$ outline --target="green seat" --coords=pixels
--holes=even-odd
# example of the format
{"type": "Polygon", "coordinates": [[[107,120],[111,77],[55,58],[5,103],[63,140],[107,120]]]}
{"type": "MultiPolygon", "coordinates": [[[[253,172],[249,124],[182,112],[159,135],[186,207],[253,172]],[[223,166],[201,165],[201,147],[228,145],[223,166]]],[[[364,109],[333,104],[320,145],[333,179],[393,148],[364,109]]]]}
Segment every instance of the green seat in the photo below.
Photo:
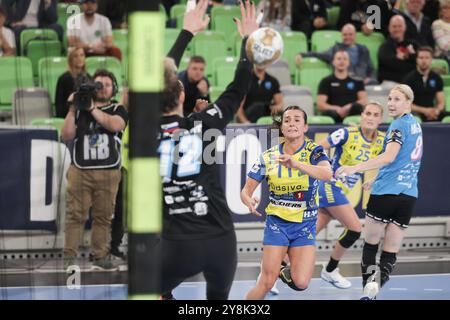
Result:
{"type": "Polygon", "coordinates": [[[215,86],[224,87],[228,86],[231,82],[233,80],[236,68],[238,62],[238,58],[229,56],[227,57],[223,57],[215,58],[213,62],[214,73],[213,76],[213,81],[215,86]]]}
{"type": "Polygon", "coordinates": [[[224,56],[227,51],[227,47],[224,33],[217,31],[206,31],[199,34],[194,38],[193,48],[195,56],[201,56],[205,59],[206,63],[206,76],[211,80],[214,72],[213,68],[213,64],[214,58],[224,56]]]}
{"type": "Polygon", "coordinates": [[[178,69],[179,72],[186,70],[189,64],[189,62],[191,58],[192,57],[186,54],[185,54],[180,61],[180,63],[178,69]]]}
{"type": "Polygon", "coordinates": [[[418,116],[414,116],[417,121],[421,124],[422,123],[422,119],[418,116]]]}
{"type": "Polygon", "coordinates": [[[27,46],[27,53],[26,55],[30,60],[32,64],[33,74],[36,78],[38,75],[38,64],[41,58],[50,57],[59,57],[61,54],[61,43],[57,40],[31,40],[27,46]]]}
{"type": "Polygon", "coordinates": [[[448,75],[449,73],[449,67],[447,62],[443,59],[433,59],[431,66],[431,69],[435,72],[441,75],[448,75]]]}
{"type": "Polygon", "coordinates": [[[373,33],[369,36],[364,35],[362,32],[357,32],[356,41],[359,44],[365,45],[368,48],[370,55],[371,60],[375,69],[377,70],[378,68],[378,50],[381,45],[385,40],[384,36],[382,33],[376,32],[373,33]]]}
{"type": "Polygon", "coordinates": [[[118,59],[114,57],[99,56],[90,57],[86,58],[86,69],[89,74],[93,76],[97,69],[105,69],[113,73],[117,80],[119,87],[121,86],[122,82],[122,64],[118,59]]]}
{"type": "Polygon", "coordinates": [[[340,32],[339,31],[329,30],[319,30],[313,32],[311,39],[312,51],[317,52],[325,51],[326,50],[332,46],[337,42],[341,42],[342,41],[342,37],[340,32]]]}
{"type": "Polygon", "coordinates": [[[444,87],[445,103],[445,111],[450,112],[450,87],[444,87]]]}
{"type": "Polygon", "coordinates": [[[57,4],[57,8],[58,18],[57,23],[61,25],[62,26],[64,30],[64,34],[66,34],[67,28],[67,21],[70,16],[74,14],[77,14],[82,12],[80,4],[74,3],[62,3],[62,2],[57,4]]]}
{"type": "Polygon", "coordinates": [[[61,130],[63,126],[64,122],[64,118],[36,118],[31,121],[31,125],[40,126],[51,127],[57,130],[58,132],[58,136],[62,135],[61,134],[61,130]]]}
{"type": "Polygon", "coordinates": [[[447,116],[442,119],[442,123],[450,123],[450,116],[447,116]]]}
{"type": "Polygon", "coordinates": [[[209,93],[211,101],[211,102],[215,102],[219,97],[225,90],[225,87],[223,87],[211,86],[209,89],[209,93]]]}
{"type": "Polygon", "coordinates": [[[295,72],[297,68],[295,62],[295,56],[300,52],[308,52],[307,36],[302,32],[280,32],[283,39],[284,45],[284,51],[282,57],[287,60],[289,64],[289,68],[292,79],[295,75],[295,72]]]}
{"type": "Polygon", "coordinates": [[[2,57],[0,60],[0,111],[10,112],[12,109],[13,95],[15,90],[19,88],[34,87],[33,79],[32,66],[30,60],[26,57],[2,57]]]}
{"type": "Polygon", "coordinates": [[[39,86],[46,89],[49,92],[52,104],[54,104],[55,100],[56,88],[58,79],[64,72],[68,70],[67,61],[67,57],[51,57],[47,58],[41,58],[38,65],[39,75],[39,86]]]}
{"type": "Polygon", "coordinates": [[[27,55],[27,46],[32,39],[41,40],[58,40],[58,36],[56,32],[52,29],[44,29],[30,28],[32,29],[27,29],[23,30],[20,34],[20,53],[23,55],[27,55]]]}
{"type": "Polygon", "coordinates": [[[128,29],[113,29],[113,41],[116,46],[121,50],[122,56],[122,73],[124,77],[124,79],[128,79],[128,29]]]}
{"type": "Polygon", "coordinates": [[[340,12],[340,7],[338,6],[332,6],[334,7],[327,8],[327,18],[328,26],[334,28],[336,27],[340,12]]]}
{"type": "Polygon", "coordinates": [[[183,22],[184,16],[186,9],[186,5],[184,4],[175,4],[177,5],[173,5],[170,10],[170,18],[172,19],[176,19],[176,25],[178,29],[181,29],[183,26],[183,22]]]}
{"type": "MultiPolygon", "coordinates": [[[[237,30],[235,22],[233,20],[234,17],[239,18],[241,15],[239,6],[232,6],[226,5],[224,6],[213,6],[211,10],[211,30],[218,31],[222,32],[227,35],[233,35],[237,30]]],[[[226,38],[227,43],[227,47],[230,54],[233,52],[234,38],[231,36],[226,38]]]]}
{"type": "Polygon", "coordinates": [[[361,116],[359,115],[351,115],[353,116],[348,116],[344,118],[343,123],[345,125],[359,125],[361,120],[361,116]]]}
{"type": "Polygon", "coordinates": [[[450,87],[450,74],[444,75],[446,74],[442,75],[441,76],[442,80],[443,78],[444,87],[450,87]]]}
{"type": "Polygon", "coordinates": [[[318,98],[317,97],[317,93],[319,84],[322,79],[330,75],[332,71],[329,65],[319,59],[313,57],[311,58],[304,58],[300,67],[301,68],[296,70],[295,84],[300,85],[306,86],[310,89],[314,99],[318,98]]]}
{"type": "Polygon", "coordinates": [[[258,118],[256,123],[258,124],[265,125],[271,125],[273,122],[273,120],[271,116],[266,116],[258,118]]]}
{"type": "Polygon", "coordinates": [[[333,118],[329,116],[321,115],[315,115],[313,116],[308,116],[308,124],[318,125],[323,124],[321,125],[335,124],[335,122],[333,118]]]}

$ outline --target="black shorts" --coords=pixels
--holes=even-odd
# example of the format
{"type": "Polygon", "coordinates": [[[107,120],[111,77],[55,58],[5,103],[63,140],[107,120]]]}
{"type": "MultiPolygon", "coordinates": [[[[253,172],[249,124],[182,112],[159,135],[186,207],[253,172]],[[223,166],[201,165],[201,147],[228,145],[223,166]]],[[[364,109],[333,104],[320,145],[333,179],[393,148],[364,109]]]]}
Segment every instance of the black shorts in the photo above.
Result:
{"type": "Polygon", "coordinates": [[[403,228],[407,228],[409,224],[417,198],[405,194],[393,195],[387,194],[389,195],[371,195],[367,206],[366,215],[374,220],[386,223],[393,223],[403,228]]]}

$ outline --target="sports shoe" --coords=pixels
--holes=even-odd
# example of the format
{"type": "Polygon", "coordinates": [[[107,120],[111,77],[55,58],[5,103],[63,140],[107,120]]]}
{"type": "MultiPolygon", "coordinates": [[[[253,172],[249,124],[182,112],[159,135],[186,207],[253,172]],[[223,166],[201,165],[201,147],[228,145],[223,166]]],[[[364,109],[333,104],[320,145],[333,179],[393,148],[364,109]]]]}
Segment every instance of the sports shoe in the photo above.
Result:
{"type": "Polygon", "coordinates": [[[108,271],[113,271],[118,269],[118,265],[113,261],[112,260],[110,255],[107,255],[106,257],[94,259],[91,269],[93,270],[108,271]]]}
{"type": "Polygon", "coordinates": [[[335,268],[332,272],[328,272],[326,271],[326,267],[324,266],[321,272],[321,277],[324,281],[328,282],[336,287],[340,289],[346,289],[351,287],[352,285],[350,281],[349,281],[345,278],[339,273],[339,268],[335,268]]]}
{"type": "MultiPolygon", "coordinates": [[[[277,282],[275,282],[273,286],[270,290],[269,292],[273,295],[279,295],[279,289],[277,287],[277,282]]],[[[261,276],[261,274],[260,272],[257,278],[257,282],[258,282],[261,276]]]]}
{"type": "Polygon", "coordinates": [[[379,287],[377,282],[373,281],[372,282],[368,282],[365,286],[363,292],[363,296],[359,299],[362,300],[375,300],[377,295],[379,291],[379,287]]]}

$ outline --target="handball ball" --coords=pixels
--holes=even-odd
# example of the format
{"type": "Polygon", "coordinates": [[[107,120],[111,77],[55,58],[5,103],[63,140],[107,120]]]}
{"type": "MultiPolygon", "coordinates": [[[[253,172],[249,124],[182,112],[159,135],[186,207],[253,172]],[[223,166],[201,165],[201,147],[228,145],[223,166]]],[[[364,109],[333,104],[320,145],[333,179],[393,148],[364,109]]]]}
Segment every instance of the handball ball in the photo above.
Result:
{"type": "Polygon", "coordinates": [[[247,56],[251,62],[257,65],[262,66],[267,66],[273,63],[278,60],[281,56],[283,52],[283,40],[280,34],[275,30],[271,28],[266,27],[264,28],[260,28],[253,32],[249,37],[246,44],[246,50],[247,56]]]}

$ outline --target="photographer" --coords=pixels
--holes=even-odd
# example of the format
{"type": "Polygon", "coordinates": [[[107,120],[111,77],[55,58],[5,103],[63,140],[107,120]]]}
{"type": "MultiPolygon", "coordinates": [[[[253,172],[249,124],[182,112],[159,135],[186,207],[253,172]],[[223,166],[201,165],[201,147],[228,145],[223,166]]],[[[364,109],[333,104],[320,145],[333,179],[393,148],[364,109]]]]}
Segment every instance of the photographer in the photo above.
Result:
{"type": "Polygon", "coordinates": [[[97,70],[93,77],[95,84],[82,84],[77,92],[71,95],[68,100],[70,107],[62,129],[62,137],[64,141],[73,140],[72,163],[67,174],[67,213],[65,225],[65,245],[64,250],[65,268],[73,264],[75,258],[82,239],[85,223],[88,217],[89,207],[93,218],[91,240],[94,269],[111,270],[116,267],[112,262],[108,253],[108,244],[110,236],[111,219],[114,211],[116,196],[121,175],[120,171],[121,161],[121,138],[129,117],[123,106],[114,103],[110,100],[117,92],[117,82],[113,74],[105,70],[97,70]]]}

